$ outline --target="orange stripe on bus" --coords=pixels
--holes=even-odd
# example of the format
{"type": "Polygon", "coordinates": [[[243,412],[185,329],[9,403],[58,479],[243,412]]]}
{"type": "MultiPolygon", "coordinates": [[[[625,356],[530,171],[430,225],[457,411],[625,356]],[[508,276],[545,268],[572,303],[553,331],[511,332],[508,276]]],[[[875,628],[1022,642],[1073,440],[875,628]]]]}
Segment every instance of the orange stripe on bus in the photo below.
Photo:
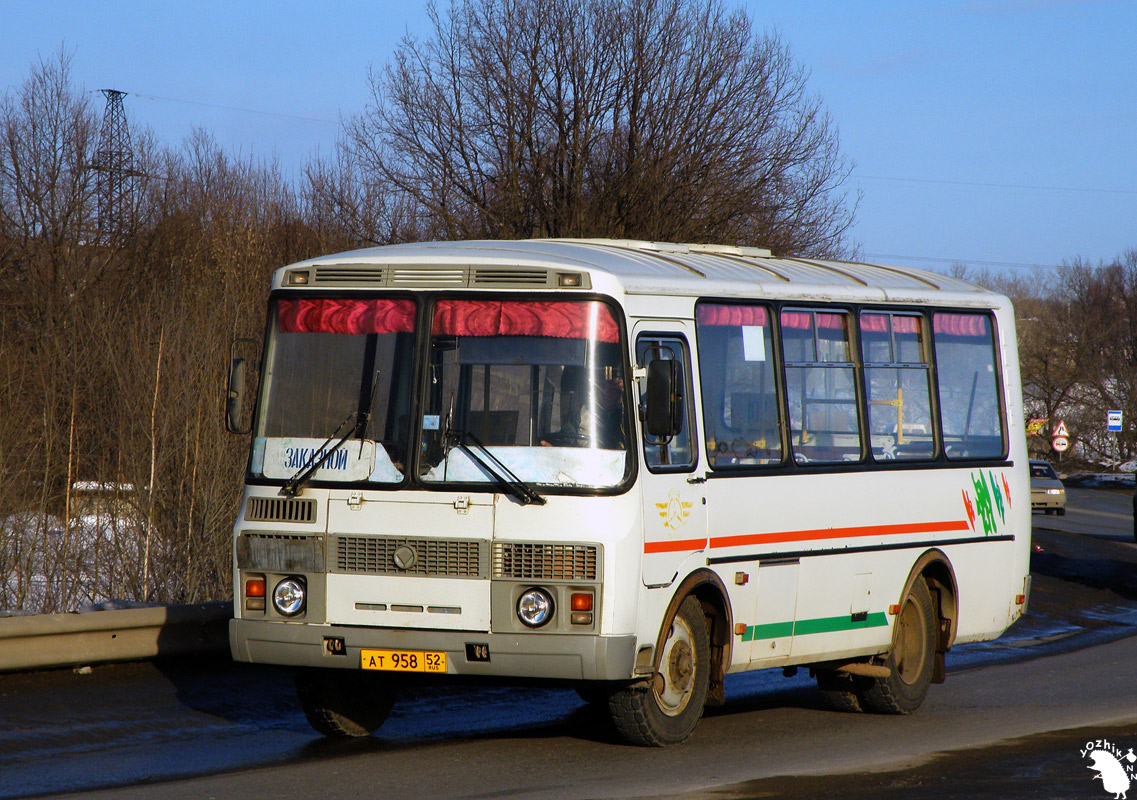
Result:
{"type": "Polygon", "coordinates": [[[746,545],[849,538],[856,537],[901,535],[920,533],[934,533],[970,530],[966,520],[914,523],[805,530],[758,534],[749,534],[711,538],[710,548],[722,548],[746,545]]]}
{"type": "Polygon", "coordinates": [[[685,551],[697,551],[705,548],[708,540],[704,538],[703,539],[645,542],[644,549],[644,553],[659,553],[685,551]]]}

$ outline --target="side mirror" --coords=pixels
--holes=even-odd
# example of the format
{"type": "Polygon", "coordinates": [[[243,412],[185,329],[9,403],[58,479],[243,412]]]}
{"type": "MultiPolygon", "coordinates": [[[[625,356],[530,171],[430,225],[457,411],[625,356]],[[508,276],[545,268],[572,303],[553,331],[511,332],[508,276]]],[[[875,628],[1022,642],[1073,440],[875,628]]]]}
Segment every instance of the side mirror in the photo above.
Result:
{"type": "Polygon", "coordinates": [[[648,435],[657,438],[668,439],[679,434],[682,429],[683,419],[683,378],[681,362],[673,359],[654,359],[647,364],[645,425],[648,435]]]}
{"type": "Polygon", "coordinates": [[[252,422],[242,425],[245,408],[245,403],[247,363],[245,358],[236,356],[236,351],[239,345],[244,344],[252,345],[255,353],[259,350],[259,345],[255,340],[244,338],[239,338],[233,341],[230,350],[231,360],[227,386],[227,399],[225,421],[227,431],[238,434],[249,434],[252,429],[252,422]]]}
{"type": "Polygon", "coordinates": [[[232,360],[229,376],[227,391],[226,427],[229,432],[241,434],[250,433],[251,427],[242,427],[240,423],[243,416],[246,372],[246,363],[244,358],[236,358],[232,360]]]}

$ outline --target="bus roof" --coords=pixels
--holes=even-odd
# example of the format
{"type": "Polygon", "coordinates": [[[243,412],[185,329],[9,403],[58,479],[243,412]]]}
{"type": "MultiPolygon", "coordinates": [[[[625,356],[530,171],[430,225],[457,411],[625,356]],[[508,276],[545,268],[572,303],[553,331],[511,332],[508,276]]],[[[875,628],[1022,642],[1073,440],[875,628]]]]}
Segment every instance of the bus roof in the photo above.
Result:
{"type": "Polygon", "coordinates": [[[273,288],[283,286],[285,272],[312,266],[316,269],[310,286],[333,288],[556,288],[549,280],[557,271],[585,270],[595,277],[604,274],[614,277],[627,294],[683,294],[799,296],[817,294],[854,299],[901,300],[944,300],[947,294],[960,301],[991,305],[996,294],[954,278],[909,267],[776,256],[760,248],[605,239],[537,239],[445,241],[390,245],[318,257],[278,270],[273,288]]]}

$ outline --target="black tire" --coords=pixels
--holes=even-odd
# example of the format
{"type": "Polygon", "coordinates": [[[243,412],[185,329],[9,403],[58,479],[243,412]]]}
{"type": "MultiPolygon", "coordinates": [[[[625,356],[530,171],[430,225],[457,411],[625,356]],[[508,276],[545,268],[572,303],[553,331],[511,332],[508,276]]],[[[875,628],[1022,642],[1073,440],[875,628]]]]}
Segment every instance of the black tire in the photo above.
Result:
{"type": "Polygon", "coordinates": [[[1056,514],[1059,516],[1064,516],[1066,513],[1066,509],[1064,507],[1056,509],[1056,514]]]}
{"type": "Polygon", "coordinates": [[[824,702],[830,708],[844,712],[858,713],[863,711],[858,691],[858,686],[855,676],[831,670],[818,670],[816,674],[816,681],[824,702]]]}
{"type": "Polygon", "coordinates": [[[314,729],[325,736],[343,738],[368,736],[378,729],[390,713],[394,699],[394,691],[375,676],[336,669],[301,670],[296,676],[297,695],[304,714],[314,729]]]}
{"type": "Polygon", "coordinates": [[[862,707],[867,711],[889,714],[908,714],[914,712],[923,703],[931,682],[936,654],[937,617],[927,585],[922,578],[917,578],[905,600],[895,621],[892,647],[884,664],[891,670],[888,678],[869,678],[857,684],[863,687],[859,694],[862,707]]]}
{"type": "Polygon", "coordinates": [[[679,607],[660,646],[657,673],[652,681],[628,686],[613,692],[608,699],[609,714],[618,733],[629,743],[644,746],[661,746],[680,743],[691,735],[702,715],[709,686],[710,668],[710,650],[706,621],[701,604],[694,596],[688,596],[679,607]]]}

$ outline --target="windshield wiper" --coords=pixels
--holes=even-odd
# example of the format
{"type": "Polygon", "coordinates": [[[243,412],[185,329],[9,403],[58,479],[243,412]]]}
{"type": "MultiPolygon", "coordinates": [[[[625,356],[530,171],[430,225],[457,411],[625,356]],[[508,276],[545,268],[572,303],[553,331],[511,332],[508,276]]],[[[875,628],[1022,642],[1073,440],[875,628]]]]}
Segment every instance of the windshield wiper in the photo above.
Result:
{"type": "Polygon", "coordinates": [[[483,443],[469,431],[451,428],[448,424],[445,434],[447,442],[447,450],[454,446],[458,447],[487,472],[495,481],[500,486],[523,505],[535,504],[544,506],[546,499],[514,473],[485,447],[483,443]],[[472,443],[484,454],[485,458],[481,457],[466,442],[472,443]]]}
{"type": "Polygon", "coordinates": [[[281,487],[279,494],[289,498],[295,497],[316,471],[350,438],[367,423],[370,414],[358,411],[353,411],[346,417],[329,437],[312,454],[296,473],[281,487]],[[327,446],[354,420],[355,422],[331,448],[327,446]]]}

